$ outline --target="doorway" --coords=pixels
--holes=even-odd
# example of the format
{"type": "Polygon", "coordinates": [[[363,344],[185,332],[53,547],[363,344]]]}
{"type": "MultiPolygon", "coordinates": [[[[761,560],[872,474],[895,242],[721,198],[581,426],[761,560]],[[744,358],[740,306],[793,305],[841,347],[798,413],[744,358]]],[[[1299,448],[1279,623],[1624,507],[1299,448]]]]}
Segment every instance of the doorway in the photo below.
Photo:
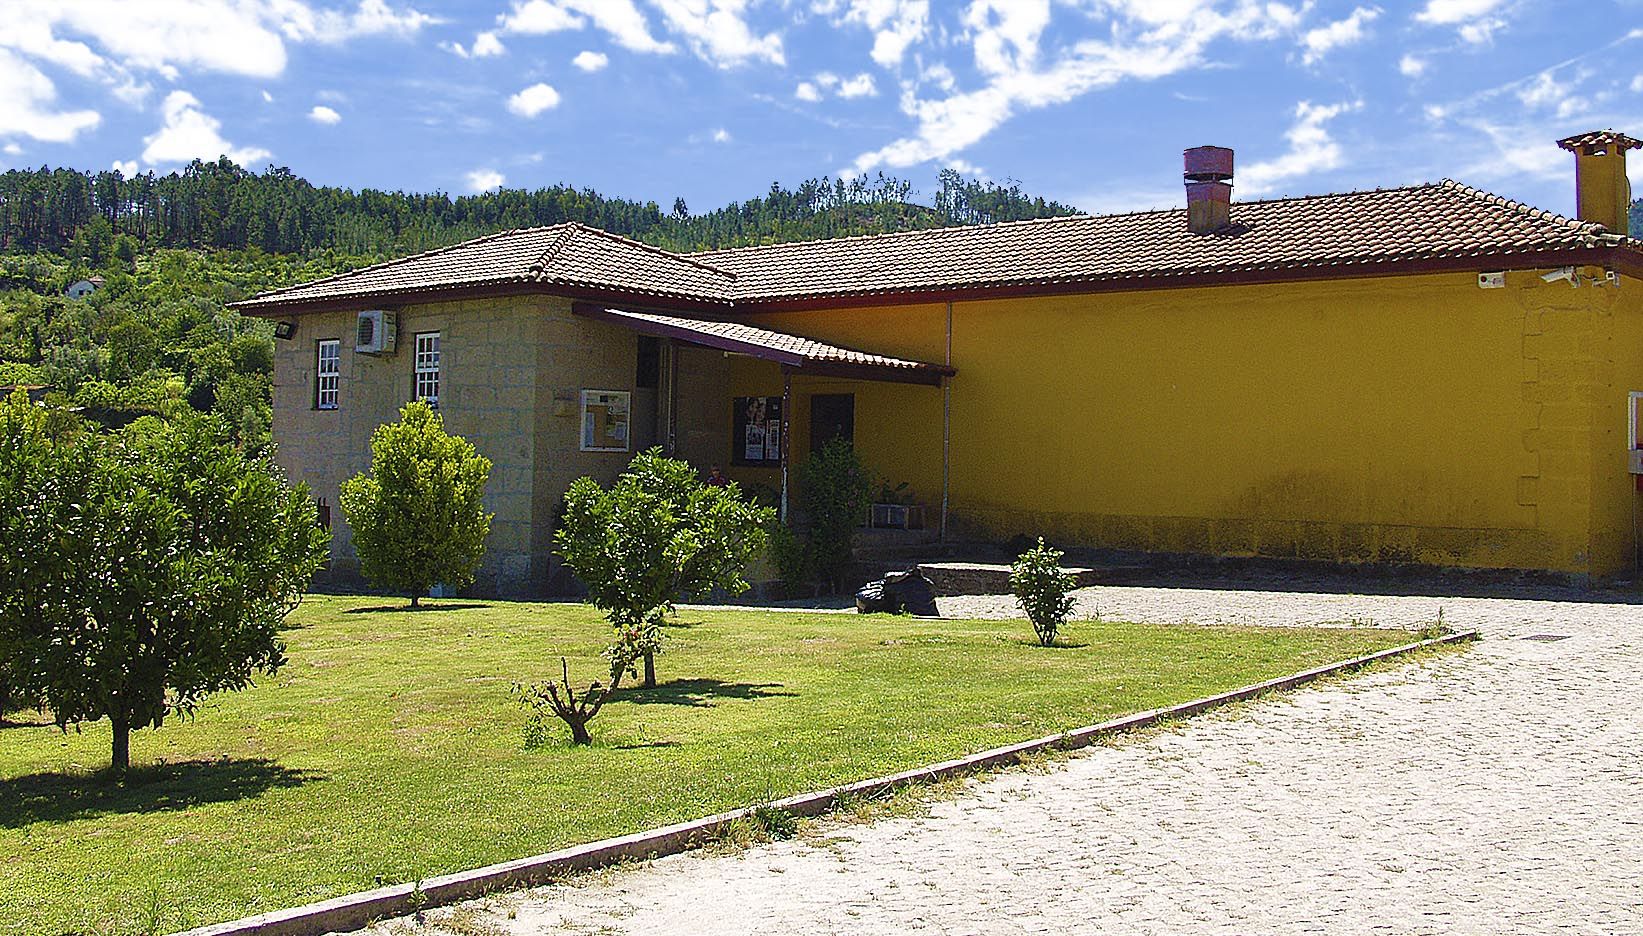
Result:
{"type": "Polygon", "coordinates": [[[815,394],[810,397],[809,422],[811,452],[819,451],[826,443],[836,438],[841,438],[853,445],[854,394],[815,394]]]}

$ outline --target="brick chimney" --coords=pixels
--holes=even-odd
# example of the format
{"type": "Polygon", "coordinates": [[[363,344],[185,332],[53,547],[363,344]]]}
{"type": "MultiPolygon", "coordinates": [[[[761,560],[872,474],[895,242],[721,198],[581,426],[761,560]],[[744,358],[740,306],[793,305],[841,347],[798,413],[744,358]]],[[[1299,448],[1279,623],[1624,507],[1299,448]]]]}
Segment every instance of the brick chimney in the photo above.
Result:
{"type": "Polygon", "coordinates": [[[1233,149],[1214,146],[1200,146],[1184,150],[1184,176],[1188,206],[1189,230],[1196,235],[1212,234],[1229,224],[1234,160],[1233,149]]]}
{"type": "Polygon", "coordinates": [[[1632,198],[1626,168],[1626,151],[1643,147],[1642,142],[1612,130],[1602,130],[1558,140],[1558,146],[1576,155],[1577,183],[1577,215],[1580,220],[1604,225],[1610,232],[1624,235],[1628,234],[1628,209],[1632,198]]]}

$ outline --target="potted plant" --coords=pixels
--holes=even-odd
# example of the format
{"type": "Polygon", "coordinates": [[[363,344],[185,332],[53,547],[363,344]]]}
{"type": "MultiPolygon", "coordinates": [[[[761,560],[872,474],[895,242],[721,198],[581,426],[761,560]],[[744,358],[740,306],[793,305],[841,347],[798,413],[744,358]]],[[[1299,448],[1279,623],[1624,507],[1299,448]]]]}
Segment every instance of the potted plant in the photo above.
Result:
{"type": "Polygon", "coordinates": [[[923,508],[916,503],[908,482],[904,481],[894,485],[887,480],[881,483],[879,491],[870,507],[869,526],[874,528],[919,529],[923,528],[923,508]]]}

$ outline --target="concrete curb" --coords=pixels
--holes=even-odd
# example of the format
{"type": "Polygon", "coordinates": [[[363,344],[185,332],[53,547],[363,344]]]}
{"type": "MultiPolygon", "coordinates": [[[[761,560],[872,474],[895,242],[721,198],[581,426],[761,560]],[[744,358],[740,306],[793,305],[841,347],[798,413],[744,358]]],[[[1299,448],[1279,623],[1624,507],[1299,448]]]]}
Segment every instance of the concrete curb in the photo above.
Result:
{"type": "MultiPolygon", "coordinates": [[[[646,859],[678,853],[712,840],[736,820],[747,818],[759,807],[747,807],[717,815],[425,880],[418,885],[400,883],[311,904],[193,929],[173,936],[309,936],[363,928],[374,921],[479,897],[498,890],[534,885],[630,859],[646,859]]],[[[1262,682],[1167,708],[1148,711],[919,768],[817,792],[801,794],[761,805],[806,818],[828,811],[841,797],[868,797],[915,784],[922,784],[1016,763],[1025,756],[1050,750],[1072,750],[1088,746],[1104,736],[1151,726],[1165,720],[1193,715],[1219,706],[1294,687],[1325,677],[1430,647],[1475,640],[1480,634],[1473,630],[1400,646],[1262,682]]]]}

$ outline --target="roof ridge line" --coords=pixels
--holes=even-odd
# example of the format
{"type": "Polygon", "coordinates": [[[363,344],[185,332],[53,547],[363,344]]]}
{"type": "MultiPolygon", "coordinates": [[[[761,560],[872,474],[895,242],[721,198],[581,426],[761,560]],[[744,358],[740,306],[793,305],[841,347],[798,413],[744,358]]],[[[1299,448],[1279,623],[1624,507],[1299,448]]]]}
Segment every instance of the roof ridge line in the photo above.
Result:
{"type": "Polygon", "coordinates": [[[1619,237],[1602,224],[1568,217],[1554,211],[1538,208],[1521,201],[1464,183],[1446,176],[1439,185],[1495,206],[1509,209],[1536,220],[1550,221],[1589,235],[1600,237],[1607,235],[1619,237]]]}
{"type": "Polygon", "coordinates": [[[539,254],[536,260],[531,263],[527,268],[533,280],[540,282],[547,269],[547,264],[562,251],[563,247],[570,241],[580,226],[578,222],[573,221],[560,224],[564,229],[559,237],[539,254]]]}
{"type": "Polygon", "coordinates": [[[458,248],[496,239],[506,235],[547,228],[552,226],[544,226],[540,228],[511,228],[445,245],[402,257],[376,263],[324,277],[260,293],[251,298],[273,297],[288,291],[307,288],[428,257],[458,248]]]}
{"type": "Polygon", "coordinates": [[[738,280],[738,274],[713,265],[689,255],[667,249],[579,222],[570,222],[582,230],[616,242],[639,248],[725,277],[733,281],[738,280]]]}
{"type": "MultiPolygon", "coordinates": [[[[950,231],[994,230],[1004,228],[1042,224],[1055,224],[1104,219],[1125,218],[1185,212],[1184,206],[1101,213],[1085,213],[1013,220],[979,224],[952,224],[910,230],[851,235],[843,237],[824,237],[696,251],[681,256],[688,258],[714,254],[725,254],[828,243],[844,243],[867,240],[901,238],[950,231]]],[[[1233,207],[1281,202],[1297,202],[1362,194],[1416,190],[1441,186],[1436,181],[1399,186],[1382,187],[1303,195],[1233,201],[1233,207]]]]}

